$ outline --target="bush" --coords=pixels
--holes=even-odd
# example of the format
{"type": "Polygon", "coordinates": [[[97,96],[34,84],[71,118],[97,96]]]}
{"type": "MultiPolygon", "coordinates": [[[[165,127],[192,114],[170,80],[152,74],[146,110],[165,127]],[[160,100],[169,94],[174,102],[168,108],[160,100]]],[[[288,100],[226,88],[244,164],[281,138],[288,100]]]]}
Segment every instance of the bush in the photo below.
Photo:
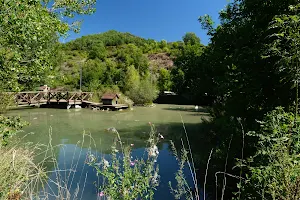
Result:
{"type": "Polygon", "coordinates": [[[2,113],[6,112],[9,108],[10,107],[15,106],[15,93],[10,93],[0,92],[0,113],[2,113]]]}
{"type": "Polygon", "coordinates": [[[133,100],[134,104],[140,105],[151,104],[152,104],[153,100],[154,100],[157,98],[158,94],[158,92],[155,85],[151,82],[150,78],[146,77],[140,81],[139,85],[137,85],[133,87],[128,91],[127,90],[125,94],[128,96],[133,100]]]}
{"type": "Polygon", "coordinates": [[[8,117],[0,115],[0,149],[1,147],[1,146],[5,146],[8,144],[9,138],[10,138],[20,131],[20,129],[26,125],[27,125],[27,122],[23,121],[18,117],[8,117]]]}
{"type": "Polygon", "coordinates": [[[277,109],[267,114],[263,122],[259,122],[261,126],[260,130],[257,132],[249,132],[248,136],[256,137],[258,141],[256,154],[245,161],[240,161],[239,166],[247,165],[248,174],[246,174],[246,178],[242,183],[238,185],[240,189],[237,195],[241,199],[300,199],[300,149],[300,118],[291,113],[287,113],[281,108],[277,108],[277,109]]]}

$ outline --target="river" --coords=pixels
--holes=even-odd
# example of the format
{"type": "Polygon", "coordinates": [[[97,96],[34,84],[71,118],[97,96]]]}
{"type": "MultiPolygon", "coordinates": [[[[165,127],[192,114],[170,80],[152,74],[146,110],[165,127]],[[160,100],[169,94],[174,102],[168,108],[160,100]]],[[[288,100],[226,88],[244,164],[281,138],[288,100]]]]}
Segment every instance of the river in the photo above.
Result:
{"type": "MultiPolygon", "coordinates": [[[[174,182],[174,174],[178,168],[177,162],[170,150],[169,140],[173,140],[177,148],[180,148],[180,138],[184,137],[183,121],[189,134],[201,135],[200,125],[203,119],[208,119],[208,115],[204,109],[195,110],[193,106],[158,104],[154,107],[136,107],[132,110],[116,111],[95,111],[87,109],[69,109],[29,108],[10,111],[8,115],[18,115],[31,124],[24,128],[24,133],[18,136],[23,138],[24,143],[29,142],[36,144],[48,144],[50,132],[51,134],[51,144],[56,147],[54,153],[60,169],[69,169],[77,163],[76,171],[71,174],[71,182],[69,179],[68,186],[71,194],[75,194],[78,186],[80,189],[78,193],[79,198],[92,200],[97,198],[97,189],[94,183],[98,183],[98,179],[93,168],[85,164],[86,155],[89,151],[98,156],[104,156],[109,155],[112,143],[115,135],[105,130],[110,127],[115,127],[118,131],[123,141],[128,144],[134,144],[133,149],[133,156],[142,156],[145,150],[146,140],[149,134],[150,129],[149,122],[151,122],[164,137],[162,141],[159,145],[159,156],[157,161],[159,165],[160,184],[155,194],[155,199],[159,200],[175,199],[170,193],[168,181],[174,182]],[[83,143],[83,133],[87,134],[85,135],[83,143]]],[[[54,163],[45,161],[44,164],[48,171],[54,171],[54,163]]],[[[191,182],[191,176],[187,168],[186,175],[190,184],[191,182]]],[[[55,172],[49,174],[49,179],[55,179],[55,172]]],[[[203,148],[206,156],[209,154],[209,149],[203,148]]],[[[41,155],[37,159],[38,162],[44,159],[41,155]]],[[[49,187],[55,187],[49,181],[49,187]]]]}

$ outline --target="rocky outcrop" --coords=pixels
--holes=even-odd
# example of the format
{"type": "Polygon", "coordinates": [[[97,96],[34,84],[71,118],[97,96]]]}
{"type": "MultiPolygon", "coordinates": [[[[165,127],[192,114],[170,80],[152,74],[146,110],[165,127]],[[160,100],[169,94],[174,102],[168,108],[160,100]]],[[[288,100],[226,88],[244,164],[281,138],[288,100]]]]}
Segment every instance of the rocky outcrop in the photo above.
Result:
{"type": "Polygon", "coordinates": [[[174,63],[172,59],[168,53],[158,53],[154,54],[150,54],[149,53],[148,58],[150,61],[150,67],[156,67],[170,69],[174,66],[174,63]]]}

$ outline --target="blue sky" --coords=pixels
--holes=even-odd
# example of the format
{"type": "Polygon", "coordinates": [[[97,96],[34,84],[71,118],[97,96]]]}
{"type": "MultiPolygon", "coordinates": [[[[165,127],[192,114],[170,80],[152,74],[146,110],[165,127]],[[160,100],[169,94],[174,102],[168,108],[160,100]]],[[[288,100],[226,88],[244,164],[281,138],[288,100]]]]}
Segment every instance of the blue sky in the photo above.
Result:
{"type": "Polygon", "coordinates": [[[168,42],[181,40],[183,35],[187,32],[195,32],[200,38],[203,44],[207,44],[209,40],[206,31],[202,30],[198,21],[198,17],[205,14],[211,15],[214,21],[218,24],[218,12],[225,7],[229,0],[150,0],[97,0],[96,11],[93,15],[81,16],[77,19],[82,19],[84,20],[79,34],[71,33],[70,35],[65,41],[73,40],[84,35],[100,33],[110,30],[116,30],[122,32],[129,32],[135,35],[145,38],[149,38],[157,40],[166,39],[168,42]]]}

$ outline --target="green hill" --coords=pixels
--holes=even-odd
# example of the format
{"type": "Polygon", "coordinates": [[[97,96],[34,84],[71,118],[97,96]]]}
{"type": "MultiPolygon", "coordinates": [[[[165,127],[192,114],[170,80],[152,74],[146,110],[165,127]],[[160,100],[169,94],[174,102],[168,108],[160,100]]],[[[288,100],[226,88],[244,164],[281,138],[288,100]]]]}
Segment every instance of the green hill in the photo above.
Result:
{"type": "Polygon", "coordinates": [[[180,48],[184,42],[174,42],[168,43],[164,40],[160,41],[138,37],[128,33],[123,33],[112,30],[104,33],[85,36],[61,45],[59,49],[58,66],[47,82],[53,88],[58,88],[72,90],[78,90],[80,87],[80,71],[82,68],[82,90],[87,91],[94,91],[103,90],[103,88],[108,88],[125,93],[137,101],[145,96],[140,94],[135,98],[130,92],[137,93],[142,93],[148,90],[149,96],[140,102],[150,101],[147,99],[152,99],[159,90],[171,88],[159,88],[158,84],[161,70],[170,80],[170,70],[174,65],[173,61],[180,48]]]}

